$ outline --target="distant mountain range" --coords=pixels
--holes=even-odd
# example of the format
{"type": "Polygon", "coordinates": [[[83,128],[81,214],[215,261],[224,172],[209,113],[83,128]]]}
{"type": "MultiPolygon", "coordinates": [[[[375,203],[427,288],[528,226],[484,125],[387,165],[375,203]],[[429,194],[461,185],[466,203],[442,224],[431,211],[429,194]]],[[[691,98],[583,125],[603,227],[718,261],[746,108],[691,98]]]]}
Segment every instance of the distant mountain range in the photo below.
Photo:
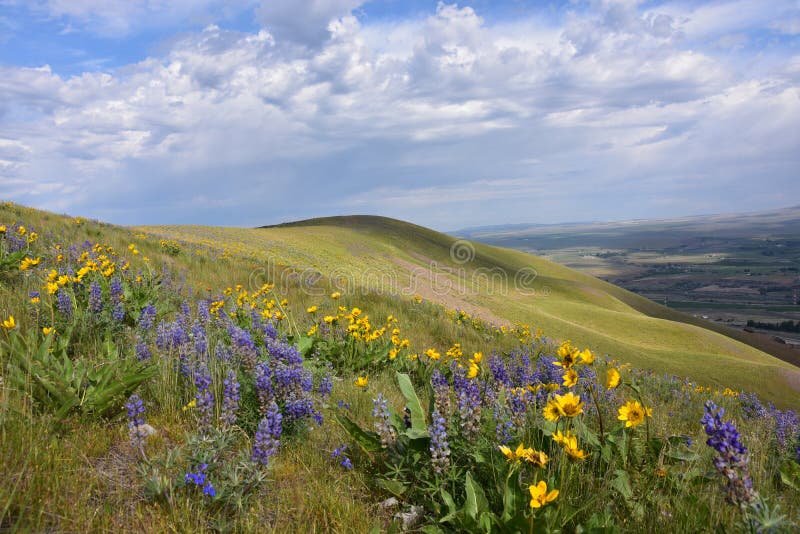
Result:
{"type": "Polygon", "coordinates": [[[456,231],[453,235],[494,245],[530,251],[579,246],[639,248],[666,248],[679,246],[689,239],[706,238],[800,238],[800,205],[776,210],[736,214],[703,215],[668,219],[634,220],[611,222],[580,222],[560,224],[523,224],[503,225],[469,228],[456,231]]]}

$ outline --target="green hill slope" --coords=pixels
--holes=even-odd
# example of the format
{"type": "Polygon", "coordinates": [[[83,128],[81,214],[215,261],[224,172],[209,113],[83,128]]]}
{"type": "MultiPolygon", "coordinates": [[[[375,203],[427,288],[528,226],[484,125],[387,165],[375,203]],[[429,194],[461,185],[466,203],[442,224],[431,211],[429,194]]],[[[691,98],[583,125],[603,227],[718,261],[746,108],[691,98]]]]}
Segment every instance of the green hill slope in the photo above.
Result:
{"type": "MultiPolygon", "coordinates": [[[[460,309],[495,323],[521,322],[543,330],[547,337],[570,340],[617,359],[659,372],[688,376],[702,383],[742,390],[752,390],[781,405],[797,405],[800,398],[800,370],[750,346],[702,327],[662,318],[671,315],[658,313],[660,306],[603,281],[525,253],[461,240],[415,225],[382,217],[353,216],[324,218],[255,229],[184,226],[142,227],[145,232],[226,251],[230,254],[256,259],[267,269],[281,270],[288,266],[300,277],[315,280],[321,275],[330,286],[348,292],[373,292],[410,297],[415,294],[455,309],[460,309]]],[[[308,286],[311,295],[320,288],[308,286]]]]}

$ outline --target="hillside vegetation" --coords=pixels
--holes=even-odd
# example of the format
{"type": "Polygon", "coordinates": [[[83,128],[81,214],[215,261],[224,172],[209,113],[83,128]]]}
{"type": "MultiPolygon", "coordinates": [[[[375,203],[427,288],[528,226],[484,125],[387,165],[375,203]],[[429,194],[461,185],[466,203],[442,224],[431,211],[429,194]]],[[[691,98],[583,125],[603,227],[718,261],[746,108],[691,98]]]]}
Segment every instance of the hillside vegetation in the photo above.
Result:
{"type": "Polygon", "coordinates": [[[131,229],[39,211],[6,202],[0,205],[0,478],[0,530],[31,532],[628,532],[791,532],[800,520],[800,427],[791,366],[715,333],[641,314],[635,295],[527,254],[460,241],[407,223],[374,217],[329,218],[270,228],[150,227],[131,229]]]}
{"type": "Polygon", "coordinates": [[[353,216],[324,218],[259,229],[240,229],[191,226],[142,228],[157,235],[223,250],[230,254],[252,258],[266,265],[293,266],[297,271],[344,279],[357,292],[366,284],[386,293],[419,294],[494,322],[521,322],[543,330],[547,336],[590,346],[598,352],[658,372],[687,376],[712,386],[755,391],[779,405],[788,406],[800,402],[800,369],[749,346],[699,326],[668,320],[676,313],[601,280],[524,253],[461,240],[408,223],[380,217],[353,216]],[[500,282],[482,277],[482,273],[501,273],[500,282]],[[524,275],[515,281],[516,272],[524,275]]]}

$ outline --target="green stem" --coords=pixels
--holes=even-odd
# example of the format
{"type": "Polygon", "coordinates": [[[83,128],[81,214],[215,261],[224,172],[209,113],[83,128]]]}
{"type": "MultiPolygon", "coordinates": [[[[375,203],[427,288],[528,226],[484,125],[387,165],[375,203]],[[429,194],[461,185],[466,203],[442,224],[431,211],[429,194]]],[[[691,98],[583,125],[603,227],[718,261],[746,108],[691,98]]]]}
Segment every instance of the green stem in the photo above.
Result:
{"type": "Polygon", "coordinates": [[[595,405],[597,411],[599,427],[600,435],[600,440],[601,444],[604,444],[604,430],[602,414],[596,395],[595,391],[593,386],[589,385],[588,390],[589,388],[590,395],[595,405]]]}

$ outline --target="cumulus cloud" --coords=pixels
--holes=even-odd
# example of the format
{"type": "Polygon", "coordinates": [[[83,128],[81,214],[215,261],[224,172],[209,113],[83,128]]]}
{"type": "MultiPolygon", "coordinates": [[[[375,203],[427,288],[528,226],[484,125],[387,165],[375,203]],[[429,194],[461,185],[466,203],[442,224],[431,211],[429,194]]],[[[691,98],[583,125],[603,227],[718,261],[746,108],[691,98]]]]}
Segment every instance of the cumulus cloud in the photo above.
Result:
{"type": "MultiPolygon", "coordinates": [[[[262,27],[249,33],[213,25],[173,38],[162,54],[108,71],[65,77],[47,66],[0,65],[0,183],[4,197],[52,209],[67,210],[123,223],[190,222],[257,225],[297,218],[348,212],[383,213],[446,229],[481,223],[566,221],[773,207],[784,198],[800,198],[795,172],[800,166],[800,56],[779,53],[754,76],[741,65],[758,63],[760,50],[744,47],[733,60],[716,44],[721,36],[746,31],[735,7],[752,14],[753,2],[718,2],[699,8],[693,3],[594,2],[586,9],[566,10],[557,20],[536,11],[515,20],[492,19],[473,7],[442,3],[425,17],[373,20],[360,14],[356,0],[313,0],[304,3],[268,1],[253,11],[262,27]]],[[[88,1],[72,8],[74,18],[98,16],[102,8],[88,1]]],[[[754,18],[760,31],[780,23],[763,7],[754,18]]]]}

